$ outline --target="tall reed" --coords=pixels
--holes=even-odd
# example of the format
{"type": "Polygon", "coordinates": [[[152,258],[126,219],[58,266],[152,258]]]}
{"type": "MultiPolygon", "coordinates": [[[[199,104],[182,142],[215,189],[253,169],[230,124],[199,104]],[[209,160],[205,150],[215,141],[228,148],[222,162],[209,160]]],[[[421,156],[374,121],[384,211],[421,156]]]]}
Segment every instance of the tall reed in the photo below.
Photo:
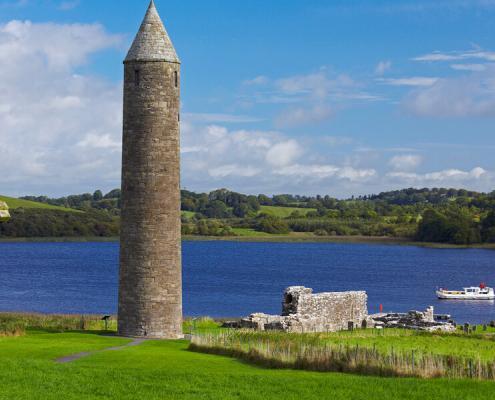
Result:
{"type": "MultiPolygon", "coordinates": [[[[96,315],[63,315],[28,313],[0,313],[0,335],[2,331],[2,327],[13,326],[15,325],[24,330],[29,329],[36,329],[51,330],[61,332],[65,331],[104,330],[106,323],[102,320],[102,316],[96,315]]],[[[116,330],[116,318],[111,318],[107,323],[108,330],[116,330]]]]}
{"type": "Polygon", "coordinates": [[[23,324],[15,321],[8,320],[4,320],[0,319],[0,337],[2,337],[23,336],[25,333],[25,328],[23,324]]]}
{"type": "Polygon", "coordinates": [[[407,351],[397,351],[391,347],[388,351],[379,351],[374,347],[358,345],[340,345],[319,340],[318,336],[295,339],[294,335],[269,334],[263,335],[246,331],[229,331],[213,334],[193,334],[190,349],[194,351],[233,356],[263,366],[274,368],[287,368],[317,371],[330,371],[385,376],[435,378],[439,377],[458,378],[468,378],[488,380],[495,380],[495,361],[482,361],[478,358],[473,358],[426,353],[415,350],[407,351]]]}

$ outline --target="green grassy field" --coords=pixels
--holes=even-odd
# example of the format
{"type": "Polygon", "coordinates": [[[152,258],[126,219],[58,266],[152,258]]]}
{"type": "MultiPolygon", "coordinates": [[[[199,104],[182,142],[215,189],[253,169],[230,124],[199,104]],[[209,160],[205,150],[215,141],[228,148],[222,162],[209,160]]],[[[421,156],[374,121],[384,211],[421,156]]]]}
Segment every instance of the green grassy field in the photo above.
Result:
{"type": "Polygon", "coordinates": [[[456,335],[446,334],[432,334],[402,329],[370,330],[357,330],[353,332],[344,331],[331,334],[323,335],[322,340],[327,343],[357,346],[373,347],[384,353],[392,351],[399,352],[409,352],[413,350],[419,353],[425,353],[443,355],[451,355],[489,361],[495,360],[495,337],[493,328],[488,328],[487,333],[483,335],[481,325],[477,330],[478,334],[465,335],[460,332],[456,335]]]}
{"type": "Polygon", "coordinates": [[[233,228],[232,231],[239,237],[268,237],[273,236],[269,234],[264,232],[260,232],[253,229],[245,228],[233,228]]]}
{"type": "Polygon", "coordinates": [[[50,205],[43,203],[24,200],[0,195],[0,201],[3,201],[7,203],[10,209],[22,208],[35,209],[47,209],[64,211],[77,212],[81,212],[81,211],[63,207],[50,205]]]}
{"type": "Polygon", "coordinates": [[[184,217],[189,218],[189,219],[194,217],[196,213],[191,211],[181,211],[181,215],[184,217]]]}
{"type": "Polygon", "coordinates": [[[455,399],[492,399],[495,383],[469,380],[446,380],[440,379],[424,380],[408,378],[382,378],[333,373],[322,373],[288,370],[274,370],[251,366],[232,358],[189,352],[187,341],[148,341],[136,346],[113,351],[101,351],[68,364],[57,364],[54,360],[60,357],[84,351],[95,351],[111,346],[118,346],[129,342],[125,339],[100,336],[95,333],[51,333],[40,331],[31,331],[24,337],[0,338],[0,399],[216,399],[329,399],[362,400],[415,399],[419,400],[444,398],[455,399]]]}
{"type": "Polygon", "coordinates": [[[283,218],[289,217],[293,212],[298,211],[301,215],[305,215],[312,211],[316,211],[316,209],[308,208],[285,207],[273,206],[261,206],[260,213],[264,213],[270,215],[278,217],[283,218]]]}
{"type": "Polygon", "coordinates": [[[233,331],[215,330],[210,326],[210,330],[206,330],[206,334],[217,335],[232,335],[232,343],[247,343],[262,342],[285,346],[298,346],[302,344],[310,346],[319,346],[332,345],[373,349],[383,354],[388,354],[392,352],[408,354],[413,350],[418,354],[449,355],[491,361],[495,360],[495,329],[488,327],[486,332],[482,331],[482,327],[478,325],[476,333],[465,334],[460,330],[454,334],[432,333],[401,329],[372,329],[314,334],[291,334],[276,332],[233,331]]]}

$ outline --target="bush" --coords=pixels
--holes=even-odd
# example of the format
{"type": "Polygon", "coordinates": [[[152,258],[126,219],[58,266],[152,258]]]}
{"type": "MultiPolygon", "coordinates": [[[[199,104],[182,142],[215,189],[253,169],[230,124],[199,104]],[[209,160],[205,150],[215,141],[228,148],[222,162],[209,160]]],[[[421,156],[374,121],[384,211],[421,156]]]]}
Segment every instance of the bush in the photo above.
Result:
{"type": "Polygon", "coordinates": [[[272,234],[286,234],[290,232],[290,229],[286,221],[278,217],[267,215],[262,215],[257,222],[256,230],[267,233],[272,234]]]}

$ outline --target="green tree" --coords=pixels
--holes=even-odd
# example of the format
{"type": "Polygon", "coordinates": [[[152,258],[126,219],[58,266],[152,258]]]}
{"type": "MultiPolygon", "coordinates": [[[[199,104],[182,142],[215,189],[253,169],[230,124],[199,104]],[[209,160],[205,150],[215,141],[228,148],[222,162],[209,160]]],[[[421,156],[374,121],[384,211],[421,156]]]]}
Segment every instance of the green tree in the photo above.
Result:
{"type": "Polygon", "coordinates": [[[290,232],[289,226],[288,226],[287,222],[282,219],[278,217],[267,215],[262,215],[258,220],[256,228],[259,231],[268,233],[273,234],[286,234],[290,232]]]}
{"type": "Polygon", "coordinates": [[[495,211],[491,211],[486,217],[483,221],[482,226],[481,234],[482,236],[482,240],[485,242],[491,243],[495,243],[495,211]]]}

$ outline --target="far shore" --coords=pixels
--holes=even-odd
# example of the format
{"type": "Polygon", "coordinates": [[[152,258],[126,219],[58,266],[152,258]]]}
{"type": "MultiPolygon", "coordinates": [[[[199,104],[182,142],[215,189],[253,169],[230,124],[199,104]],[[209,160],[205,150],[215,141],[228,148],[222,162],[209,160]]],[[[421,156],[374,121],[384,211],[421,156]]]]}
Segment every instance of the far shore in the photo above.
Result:
{"type": "MultiPolygon", "coordinates": [[[[311,234],[299,233],[294,233],[286,235],[241,236],[228,236],[224,237],[210,236],[200,236],[186,235],[182,237],[182,241],[215,241],[238,242],[256,242],[279,243],[324,243],[347,244],[372,244],[395,245],[412,246],[442,249],[490,249],[495,250],[495,243],[489,244],[458,245],[442,243],[416,242],[409,238],[391,237],[363,236],[316,236],[311,234]]],[[[32,238],[0,238],[0,243],[62,243],[115,242],[119,241],[119,237],[34,237],[32,238]]]]}

